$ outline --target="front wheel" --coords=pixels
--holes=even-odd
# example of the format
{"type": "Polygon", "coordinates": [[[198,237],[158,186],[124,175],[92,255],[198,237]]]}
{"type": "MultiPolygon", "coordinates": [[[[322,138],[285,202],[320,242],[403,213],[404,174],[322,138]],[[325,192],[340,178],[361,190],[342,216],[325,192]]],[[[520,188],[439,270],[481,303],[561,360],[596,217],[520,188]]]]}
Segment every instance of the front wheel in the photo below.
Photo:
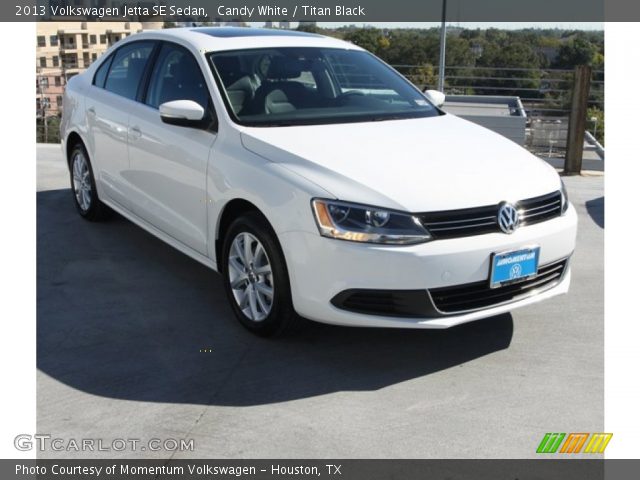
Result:
{"type": "Polygon", "coordinates": [[[269,225],[261,216],[255,213],[249,213],[235,220],[230,226],[225,237],[222,255],[222,260],[225,289],[235,315],[242,325],[259,336],[270,336],[282,333],[294,323],[297,317],[292,304],[288,274],[284,257],[276,237],[269,225]]]}

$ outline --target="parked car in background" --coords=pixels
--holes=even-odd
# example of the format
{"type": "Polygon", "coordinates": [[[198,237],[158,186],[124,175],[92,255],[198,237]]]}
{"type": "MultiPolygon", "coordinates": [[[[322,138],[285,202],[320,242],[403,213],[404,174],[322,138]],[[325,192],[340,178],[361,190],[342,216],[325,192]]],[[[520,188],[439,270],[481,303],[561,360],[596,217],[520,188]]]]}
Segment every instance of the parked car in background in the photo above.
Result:
{"type": "Polygon", "coordinates": [[[63,151],[69,166],[73,196],[79,215],[88,220],[100,220],[112,209],[177,249],[222,274],[229,301],[239,322],[261,336],[282,332],[300,317],[339,325],[414,328],[443,328],[495,315],[566,292],[570,282],[570,260],[576,241],[576,213],[555,170],[506,138],[440,110],[444,96],[435,91],[424,94],[384,62],[355,45],[317,35],[298,32],[244,28],[185,28],[135,34],[118,43],[84,73],[71,78],[65,93],[61,131],[63,151]]]}

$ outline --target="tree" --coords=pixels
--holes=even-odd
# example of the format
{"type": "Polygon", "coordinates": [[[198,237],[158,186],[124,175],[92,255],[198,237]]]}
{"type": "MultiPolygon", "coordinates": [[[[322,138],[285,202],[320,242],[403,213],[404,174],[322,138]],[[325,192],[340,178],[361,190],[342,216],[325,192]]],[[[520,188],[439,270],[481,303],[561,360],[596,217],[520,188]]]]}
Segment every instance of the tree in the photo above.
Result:
{"type": "Polygon", "coordinates": [[[316,25],[312,23],[306,22],[300,22],[299,25],[296,30],[299,31],[310,33],[320,33],[322,30],[316,25]]]}
{"type": "Polygon", "coordinates": [[[479,67],[493,67],[489,70],[485,69],[479,70],[475,75],[498,78],[499,79],[476,80],[477,85],[488,88],[478,89],[480,94],[507,95],[513,95],[529,98],[543,95],[530,89],[540,89],[541,72],[539,69],[542,62],[541,56],[533,47],[526,43],[518,41],[510,41],[503,45],[492,43],[486,46],[482,56],[477,63],[479,67]],[[494,91],[487,87],[496,87],[494,91]]]}
{"type": "Polygon", "coordinates": [[[426,88],[435,88],[437,83],[437,77],[435,73],[433,65],[425,64],[417,67],[413,67],[407,71],[406,76],[417,86],[422,90],[426,88]]]}
{"type": "Polygon", "coordinates": [[[570,40],[569,42],[562,45],[559,50],[558,55],[554,63],[554,66],[560,68],[572,68],[578,65],[592,65],[598,52],[598,48],[586,38],[582,35],[578,35],[570,40]]]}
{"type": "Polygon", "coordinates": [[[364,28],[351,31],[344,36],[344,40],[349,41],[377,55],[390,46],[390,41],[385,36],[383,31],[375,28],[364,28]]]}
{"type": "Polygon", "coordinates": [[[447,66],[473,66],[475,62],[475,57],[472,52],[470,43],[468,40],[455,36],[451,36],[447,38],[446,49],[446,62],[447,66]]]}

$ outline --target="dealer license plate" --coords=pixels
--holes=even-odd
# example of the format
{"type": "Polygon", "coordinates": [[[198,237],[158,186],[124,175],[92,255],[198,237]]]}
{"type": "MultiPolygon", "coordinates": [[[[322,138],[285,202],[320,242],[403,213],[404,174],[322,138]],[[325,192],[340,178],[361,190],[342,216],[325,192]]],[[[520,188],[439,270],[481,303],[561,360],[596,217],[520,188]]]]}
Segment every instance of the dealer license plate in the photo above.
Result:
{"type": "Polygon", "coordinates": [[[528,279],[537,275],[540,247],[536,246],[505,252],[492,254],[491,262],[490,283],[490,288],[497,288],[504,285],[521,281],[528,279]]]}

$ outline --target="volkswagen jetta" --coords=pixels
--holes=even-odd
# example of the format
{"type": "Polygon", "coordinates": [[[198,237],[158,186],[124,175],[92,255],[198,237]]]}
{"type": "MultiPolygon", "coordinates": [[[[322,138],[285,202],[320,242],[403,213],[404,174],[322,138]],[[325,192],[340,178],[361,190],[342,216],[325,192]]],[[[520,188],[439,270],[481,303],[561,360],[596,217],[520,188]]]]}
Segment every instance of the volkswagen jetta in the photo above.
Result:
{"type": "Polygon", "coordinates": [[[234,314],[245,327],[263,336],[281,332],[299,316],[327,323],[356,326],[442,328],[498,314],[566,292],[570,281],[570,258],[575,246],[576,215],[556,170],[506,138],[441,110],[445,95],[435,91],[422,92],[384,62],[355,45],[322,36],[297,32],[240,28],[185,28],[135,34],[117,43],[83,73],[70,79],[63,101],[62,146],[69,168],[73,197],[79,214],[87,220],[100,220],[113,209],[192,258],[221,273],[234,314]]]}

